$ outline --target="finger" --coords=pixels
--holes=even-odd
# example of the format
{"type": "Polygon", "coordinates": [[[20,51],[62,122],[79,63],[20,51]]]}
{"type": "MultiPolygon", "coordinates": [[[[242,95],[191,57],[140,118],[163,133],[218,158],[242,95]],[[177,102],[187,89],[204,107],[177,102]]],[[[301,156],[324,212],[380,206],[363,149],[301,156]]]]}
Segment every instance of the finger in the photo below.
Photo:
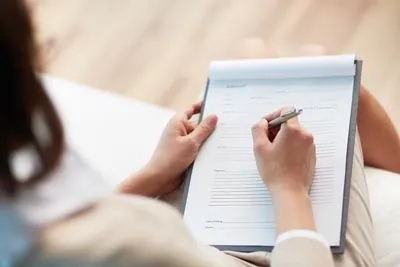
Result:
{"type": "Polygon", "coordinates": [[[198,102],[193,105],[194,114],[196,114],[200,113],[202,106],[202,101],[198,102]]]}
{"type": "Polygon", "coordinates": [[[273,112],[268,114],[265,117],[264,115],[264,119],[265,119],[269,122],[279,117],[280,117],[283,112],[283,109],[285,108],[280,108],[282,109],[279,109],[273,112]]]}
{"type": "Polygon", "coordinates": [[[188,135],[189,134],[197,127],[197,123],[193,121],[185,121],[185,125],[187,130],[188,135]]]}
{"type": "Polygon", "coordinates": [[[252,133],[254,149],[257,150],[262,149],[269,146],[271,143],[268,137],[268,121],[264,119],[261,120],[261,121],[256,124],[252,127],[252,133]]]}
{"type": "Polygon", "coordinates": [[[313,134],[306,128],[301,125],[300,124],[300,128],[303,134],[304,135],[309,137],[313,140],[314,140],[313,138],[313,134]]]}
{"type": "Polygon", "coordinates": [[[190,119],[194,114],[198,114],[201,110],[202,104],[202,102],[198,102],[198,103],[193,104],[190,108],[185,111],[184,113],[187,119],[190,119]]]}
{"type": "MultiPolygon", "coordinates": [[[[298,116],[296,116],[292,118],[287,121],[286,122],[287,125],[299,125],[299,123],[298,116]]],[[[286,112],[288,112],[294,109],[294,107],[290,106],[286,107],[281,110],[281,115],[282,115],[286,112]]]]}
{"type": "MultiPolygon", "coordinates": [[[[265,117],[263,118],[269,122],[279,117],[285,112],[292,107],[283,107],[265,116],[265,117]]],[[[273,129],[268,129],[268,137],[271,143],[272,142],[273,142],[278,134],[279,132],[281,127],[279,126],[275,127],[271,128],[273,129]]]]}
{"type": "Polygon", "coordinates": [[[285,106],[287,107],[283,107],[263,117],[269,122],[279,117],[284,113],[293,109],[293,107],[291,106],[285,106]]]}
{"type": "Polygon", "coordinates": [[[216,126],[218,119],[216,115],[210,115],[200,122],[200,123],[190,134],[192,137],[199,145],[203,143],[211,134],[214,130],[216,126]]]}
{"type": "Polygon", "coordinates": [[[284,123],[284,124],[292,126],[300,126],[299,119],[298,121],[298,116],[297,116],[295,117],[294,117],[286,121],[286,123],[284,123]]]}
{"type": "Polygon", "coordinates": [[[268,129],[268,137],[271,143],[272,142],[273,142],[278,134],[280,130],[280,126],[276,126],[278,127],[274,127],[270,129],[268,129]]]}

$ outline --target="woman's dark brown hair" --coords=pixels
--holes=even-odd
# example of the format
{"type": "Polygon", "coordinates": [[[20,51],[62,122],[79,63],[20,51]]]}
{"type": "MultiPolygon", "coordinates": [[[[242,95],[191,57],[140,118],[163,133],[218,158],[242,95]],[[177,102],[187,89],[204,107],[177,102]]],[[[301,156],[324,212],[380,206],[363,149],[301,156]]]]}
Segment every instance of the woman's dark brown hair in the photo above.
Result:
{"type": "Polygon", "coordinates": [[[0,196],[6,197],[15,196],[19,190],[40,180],[57,165],[63,150],[63,133],[61,123],[51,102],[45,92],[42,84],[35,70],[36,53],[33,29],[27,8],[23,0],[0,0],[0,196]],[[12,159],[14,154],[28,146],[36,156],[36,168],[27,179],[21,180],[13,170],[12,159]],[[37,124],[41,125],[45,131],[37,131],[37,124]]]}

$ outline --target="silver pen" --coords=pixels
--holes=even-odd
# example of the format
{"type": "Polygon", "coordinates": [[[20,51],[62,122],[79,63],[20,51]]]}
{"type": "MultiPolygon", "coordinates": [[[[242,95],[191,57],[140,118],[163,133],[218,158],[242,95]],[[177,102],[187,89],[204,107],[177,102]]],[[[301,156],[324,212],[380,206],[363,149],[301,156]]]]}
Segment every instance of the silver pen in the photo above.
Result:
{"type": "Polygon", "coordinates": [[[287,121],[292,118],[299,116],[302,112],[304,110],[296,108],[292,108],[292,109],[285,112],[279,117],[275,119],[274,119],[268,123],[268,127],[269,129],[272,128],[279,126],[287,121]]]}

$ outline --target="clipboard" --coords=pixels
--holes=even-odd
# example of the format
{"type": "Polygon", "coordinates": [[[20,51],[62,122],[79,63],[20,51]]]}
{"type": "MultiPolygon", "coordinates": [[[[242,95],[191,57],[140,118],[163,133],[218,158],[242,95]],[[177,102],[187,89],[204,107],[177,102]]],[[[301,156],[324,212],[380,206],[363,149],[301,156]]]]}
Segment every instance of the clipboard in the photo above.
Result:
{"type": "MultiPolygon", "coordinates": [[[[342,216],[340,236],[340,245],[330,247],[333,254],[344,254],[346,243],[346,235],[351,186],[353,162],[354,150],[357,128],[357,115],[361,82],[362,64],[362,60],[355,59],[354,63],[355,67],[355,73],[353,81],[353,88],[352,101],[349,125],[348,140],[346,158],[346,169],[344,182],[342,216]]],[[[275,246],[251,246],[229,245],[214,245],[212,246],[218,249],[224,251],[252,252],[259,251],[271,252],[275,246]]],[[[180,211],[184,215],[186,206],[194,163],[193,162],[186,172],[180,211]]],[[[203,104],[199,118],[199,123],[203,117],[205,103],[207,99],[208,89],[209,89],[210,81],[208,78],[204,93],[203,104]]]]}

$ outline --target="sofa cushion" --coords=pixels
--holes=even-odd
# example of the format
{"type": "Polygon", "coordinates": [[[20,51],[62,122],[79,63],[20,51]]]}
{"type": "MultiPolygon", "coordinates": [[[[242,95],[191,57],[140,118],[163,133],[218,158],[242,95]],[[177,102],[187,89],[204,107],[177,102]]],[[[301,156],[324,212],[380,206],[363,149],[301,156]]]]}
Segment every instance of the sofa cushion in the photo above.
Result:
{"type": "Polygon", "coordinates": [[[370,197],[371,211],[374,224],[376,247],[376,256],[380,267],[389,267],[400,266],[400,175],[386,171],[369,167],[365,168],[370,197]]]}

